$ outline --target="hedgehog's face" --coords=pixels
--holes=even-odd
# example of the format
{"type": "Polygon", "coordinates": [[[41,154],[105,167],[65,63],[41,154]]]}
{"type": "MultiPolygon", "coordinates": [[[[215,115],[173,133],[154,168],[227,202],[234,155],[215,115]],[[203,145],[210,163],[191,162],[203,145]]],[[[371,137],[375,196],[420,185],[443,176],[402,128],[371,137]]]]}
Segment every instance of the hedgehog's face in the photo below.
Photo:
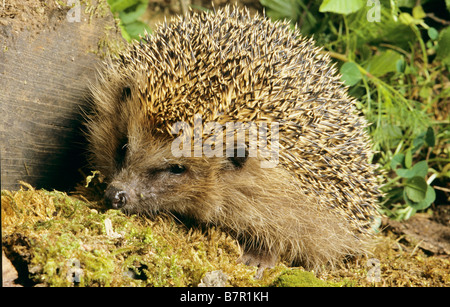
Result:
{"type": "Polygon", "coordinates": [[[106,178],[109,184],[105,193],[106,201],[110,207],[129,213],[146,214],[152,215],[158,212],[174,212],[206,222],[214,212],[221,209],[223,184],[219,183],[223,176],[235,176],[234,171],[245,163],[246,159],[240,158],[213,158],[175,157],[172,152],[173,135],[162,136],[156,133],[152,123],[155,122],[143,110],[142,104],[136,94],[137,87],[130,78],[124,81],[121,74],[112,74],[109,78],[116,81],[103,85],[108,91],[99,86],[99,90],[94,90],[95,113],[88,122],[88,135],[93,164],[106,178]]]}
{"type": "Polygon", "coordinates": [[[102,170],[108,178],[109,184],[105,194],[106,200],[110,207],[129,213],[147,214],[152,215],[158,212],[171,212],[194,218],[201,221],[208,221],[212,213],[219,208],[222,201],[220,186],[220,177],[224,172],[231,173],[237,168],[230,159],[212,158],[177,158],[172,155],[171,148],[171,140],[165,140],[152,136],[149,131],[129,131],[127,137],[123,138],[123,142],[117,144],[114,156],[110,161],[110,166],[102,170]]]}

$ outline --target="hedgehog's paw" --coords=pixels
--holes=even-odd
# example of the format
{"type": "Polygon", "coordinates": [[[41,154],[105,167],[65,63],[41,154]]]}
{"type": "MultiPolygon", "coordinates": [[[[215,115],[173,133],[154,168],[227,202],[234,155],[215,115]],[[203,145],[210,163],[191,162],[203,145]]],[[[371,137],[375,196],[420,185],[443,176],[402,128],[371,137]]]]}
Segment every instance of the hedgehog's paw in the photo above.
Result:
{"type": "Polygon", "coordinates": [[[272,254],[267,252],[251,250],[252,251],[245,251],[241,257],[237,261],[238,263],[242,263],[249,266],[254,266],[258,268],[254,278],[257,279],[261,279],[263,273],[266,268],[273,268],[275,265],[278,258],[276,254],[272,254]]]}

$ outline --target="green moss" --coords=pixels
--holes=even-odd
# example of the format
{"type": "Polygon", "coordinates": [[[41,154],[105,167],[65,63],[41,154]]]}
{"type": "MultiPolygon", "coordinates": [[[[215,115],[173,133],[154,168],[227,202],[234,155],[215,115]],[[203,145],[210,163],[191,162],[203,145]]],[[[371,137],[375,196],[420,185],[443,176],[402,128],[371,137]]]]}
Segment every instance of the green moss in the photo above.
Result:
{"type": "Polygon", "coordinates": [[[9,256],[14,255],[27,263],[29,278],[32,282],[50,286],[197,286],[207,272],[220,270],[228,276],[227,285],[234,286],[263,286],[272,283],[283,267],[279,266],[274,269],[266,271],[262,280],[253,279],[256,269],[235,262],[239,255],[239,249],[235,241],[226,234],[214,228],[203,231],[196,229],[186,229],[167,217],[161,217],[155,220],[149,220],[143,217],[127,216],[116,210],[106,210],[93,203],[86,202],[56,191],[35,190],[28,185],[28,190],[21,190],[16,192],[2,191],[2,239],[5,251],[9,256]],[[106,221],[110,221],[112,228],[107,230],[106,221]]]}
{"type": "Polygon", "coordinates": [[[204,231],[184,228],[166,216],[154,220],[133,216],[127,216],[116,210],[106,210],[96,203],[81,200],[56,191],[34,190],[30,185],[22,184],[29,188],[18,191],[1,191],[2,243],[6,256],[18,264],[20,276],[28,275],[28,280],[22,282],[29,284],[37,283],[48,286],[197,286],[207,272],[220,270],[228,277],[227,286],[276,286],[280,287],[315,286],[355,286],[448,285],[450,261],[436,257],[427,257],[418,250],[414,254],[398,249],[398,240],[387,237],[380,241],[372,256],[381,260],[381,283],[370,282],[367,277],[368,272],[367,259],[363,258],[345,262],[341,268],[321,271],[316,278],[313,274],[297,268],[287,268],[281,264],[272,269],[265,271],[261,280],[253,279],[257,269],[235,263],[240,254],[236,241],[214,227],[204,231]],[[113,228],[107,231],[105,224],[109,220],[113,228]]]}
{"type": "Polygon", "coordinates": [[[298,269],[290,269],[285,271],[273,282],[272,286],[279,287],[334,287],[339,286],[339,284],[327,282],[317,278],[313,273],[305,271],[298,269]]]}

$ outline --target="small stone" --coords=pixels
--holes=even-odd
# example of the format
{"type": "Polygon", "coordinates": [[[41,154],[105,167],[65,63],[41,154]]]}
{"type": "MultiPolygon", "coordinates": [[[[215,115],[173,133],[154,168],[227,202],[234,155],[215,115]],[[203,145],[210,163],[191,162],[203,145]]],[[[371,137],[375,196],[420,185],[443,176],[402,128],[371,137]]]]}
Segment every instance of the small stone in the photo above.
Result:
{"type": "Polygon", "coordinates": [[[225,274],[220,270],[215,270],[217,271],[207,272],[205,275],[202,279],[200,285],[199,283],[198,287],[224,287],[228,278],[226,274],[225,274]]]}

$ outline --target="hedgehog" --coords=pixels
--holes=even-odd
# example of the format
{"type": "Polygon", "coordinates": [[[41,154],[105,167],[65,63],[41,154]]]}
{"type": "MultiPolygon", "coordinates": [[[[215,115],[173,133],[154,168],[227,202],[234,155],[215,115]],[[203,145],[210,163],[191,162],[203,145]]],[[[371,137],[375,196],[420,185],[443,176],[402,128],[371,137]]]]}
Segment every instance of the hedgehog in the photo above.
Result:
{"type": "Polygon", "coordinates": [[[377,199],[379,195],[375,165],[369,163],[373,155],[367,131],[368,124],[355,107],[356,100],[350,97],[328,55],[315,46],[315,42],[302,36],[296,27],[293,31],[287,22],[273,22],[261,15],[251,16],[247,9],[227,6],[217,10],[175,17],[158,25],[155,32],[129,44],[119,56],[106,60],[91,88],[92,109],[87,119],[86,128],[91,162],[107,179],[105,199],[109,206],[129,214],[152,216],[163,214],[185,217],[201,225],[218,227],[235,238],[241,248],[242,254],[238,261],[258,268],[259,276],[265,268],[271,268],[280,260],[312,270],[335,264],[347,256],[365,254],[374,236],[374,225],[378,218],[377,199]]]}

